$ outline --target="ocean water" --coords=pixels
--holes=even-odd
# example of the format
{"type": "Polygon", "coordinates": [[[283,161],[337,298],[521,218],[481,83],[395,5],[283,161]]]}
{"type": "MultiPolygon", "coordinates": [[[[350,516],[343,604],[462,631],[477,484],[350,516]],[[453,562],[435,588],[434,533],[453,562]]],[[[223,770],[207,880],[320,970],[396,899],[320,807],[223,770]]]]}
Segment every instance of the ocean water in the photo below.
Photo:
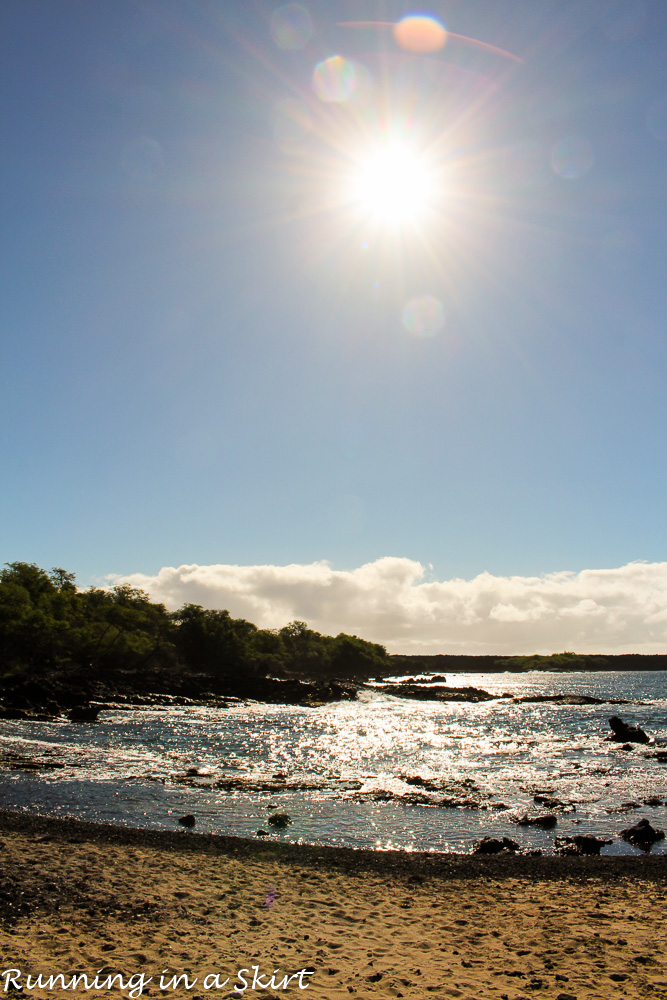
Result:
{"type": "MultiPolygon", "coordinates": [[[[185,707],[104,710],[99,724],[0,720],[0,755],[17,754],[62,766],[37,772],[6,768],[0,771],[0,807],[157,829],[179,829],[178,817],[192,812],[198,831],[254,837],[262,829],[273,839],[358,848],[469,852],[481,835],[510,836],[523,846],[551,853],[555,836],[589,832],[612,840],[602,854],[640,854],[617,835],[642,818],[667,831],[667,766],[648,756],[667,743],[667,675],[664,671],[450,675],[453,686],[472,685],[499,696],[490,702],[446,704],[397,698],[374,690],[364,691],[358,702],[341,702],[318,708],[239,703],[225,709],[185,707]],[[612,714],[643,728],[656,742],[627,752],[607,739],[612,714]],[[566,804],[553,831],[515,824],[514,818],[553,811],[534,801],[535,794],[551,796],[566,804]],[[603,704],[576,706],[551,703],[517,703],[500,695],[580,694],[605,699],[603,704]],[[267,821],[275,811],[289,813],[292,823],[276,832],[267,821]]],[[[656,843],[652,853],[667,853],[666,842],[656,843]]]]}

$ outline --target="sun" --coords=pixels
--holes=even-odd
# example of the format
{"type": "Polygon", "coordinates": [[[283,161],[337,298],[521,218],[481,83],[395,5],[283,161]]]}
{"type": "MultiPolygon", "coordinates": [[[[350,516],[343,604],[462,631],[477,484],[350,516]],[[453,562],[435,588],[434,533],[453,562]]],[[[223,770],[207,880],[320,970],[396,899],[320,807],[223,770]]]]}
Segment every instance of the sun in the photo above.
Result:
{"type": "Polygon", "coordinates": [[[406,224],[419,222],[425,216],[434,196],[433,176],[426,159],[406,143],[396,141],[372,148],[359,157],[352,174],[350,188],[351,198],[356,206],[380,223],[389,224],[406,224]]]}

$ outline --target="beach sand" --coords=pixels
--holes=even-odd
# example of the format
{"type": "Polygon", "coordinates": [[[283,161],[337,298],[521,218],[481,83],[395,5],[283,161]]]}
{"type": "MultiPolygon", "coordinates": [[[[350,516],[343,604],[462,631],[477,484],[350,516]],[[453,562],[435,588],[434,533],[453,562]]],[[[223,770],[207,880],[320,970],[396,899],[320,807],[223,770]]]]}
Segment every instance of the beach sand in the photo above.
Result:
{"type": "Polygon", "coordinates": [[[247,982],[246,997],[365,998],[509,998],[573,996],[580,1000],[611,997],[667,998],[667,859],[663,857],[586,858],[488,857],[359,852],[198,835],[190,832],[157,833],[0,812],[0,970],[21,969],[19,980],[0,974],[0,995],[47,998],[138,996],[139,975],[152,978],[142,996],[228,997],[247,982]],[[57,980],[51,988],[25,989],[26,976],[87,973],[90,983],[101,969],[101,980],[120,972],[125,988],[64,989],[57,980]],[[187,975],[192,988],[172,987],[173,976],[187,975]],[[254,965],[260,978],[253,988],[254,965]],[[284,976],[294,976],[284,990],[284,976]]]}

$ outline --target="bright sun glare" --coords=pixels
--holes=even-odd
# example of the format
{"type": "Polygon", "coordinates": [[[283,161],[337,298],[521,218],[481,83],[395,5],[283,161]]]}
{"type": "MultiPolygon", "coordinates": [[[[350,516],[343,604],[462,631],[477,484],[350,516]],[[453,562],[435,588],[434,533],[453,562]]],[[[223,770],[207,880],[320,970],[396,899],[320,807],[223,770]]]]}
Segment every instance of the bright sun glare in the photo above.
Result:
{"type": "Polygon", "coordinates": [[[392,143],[375,149],[360,161],[352,181],[352,197],[357,204],[380,222],[389,223],[406,223],[417,222],[424,214],[433,194],[433,181],[426,162],[406,144],[392,143]]]}

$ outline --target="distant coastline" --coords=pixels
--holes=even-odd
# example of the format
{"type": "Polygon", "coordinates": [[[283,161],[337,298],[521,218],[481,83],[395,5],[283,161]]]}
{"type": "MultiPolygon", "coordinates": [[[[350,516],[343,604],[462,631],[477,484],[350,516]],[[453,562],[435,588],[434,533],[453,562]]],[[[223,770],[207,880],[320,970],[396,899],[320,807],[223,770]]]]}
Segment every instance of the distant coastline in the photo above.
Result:
{"type": "Polygon", "coordinates": [[[667,654],[648,654],[634,653],[612,654],[585,654],[564,652],[547,655],[530,654],[513,656],[486,654],[389,654],[395,674],[421,674],[521,672],[535,670],[564,672],[575,671],[656,671],[667,670],[667,654]]]}

